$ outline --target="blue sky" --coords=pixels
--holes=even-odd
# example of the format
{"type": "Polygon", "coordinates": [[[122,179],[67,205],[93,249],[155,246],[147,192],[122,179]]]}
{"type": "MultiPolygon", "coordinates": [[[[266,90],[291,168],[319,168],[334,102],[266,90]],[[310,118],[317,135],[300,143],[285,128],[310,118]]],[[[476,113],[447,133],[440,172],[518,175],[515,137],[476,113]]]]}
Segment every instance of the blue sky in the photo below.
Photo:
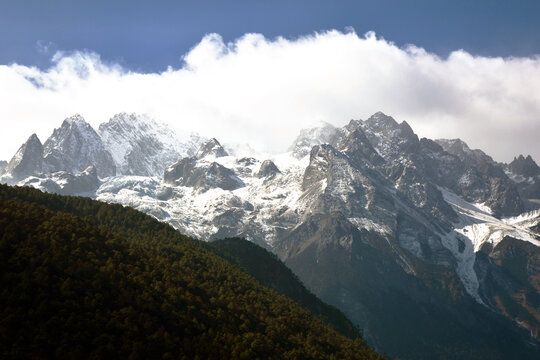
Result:
{"type": "Polygon", "coordinates": [[[528,56],[540,53],[540,1],[507,1],[491,0],[465,1],[427,0],[331,1],[327,0],[303,1],[222,1],[125,1],[69,1],[61,0],[41,1],[1,0],[0,5],[0,64],[16,63],[44,68],[50,65],[51,54],[58,50],[86,50],[98,53],[103,60],[118,63],[129,69],[145,72],[160,71],[170,66],[181,67],[181,56],[194,46],[208,33],[219,33],[225,42],[232,41],[245,33],[253,32],[262,34],[269,38],[280,36],[293,38],[317,31],[333,29],[343,30],[351,25],[360,35],[370,30],[400,46],[411,43],[444,57],[452,50],[463,49],[472,54],[490,56],[528,56]]]}
{"type": "Polygon", "coordinates": [[[143,113],[170,124],[180,133],[194,131],[225,143],[248,142],[256,151],[284,152],[300,130],[325,122],[341,127],[351,119],[365,119],[379,110],[410,124],[418,135],[433,138],[462,138],[473,148],[480,148],[500,161],[509,161],[520,153],[540,159],[540,1],[446,1],[425,0],[333,1],[323,0],[301,1],[149,1],[0,0],[0,124],[9,126],[9,131],[0,133],[0,159],[8,160],[33,131],[44,142],[64,118],[79,112],[94,128],[119,112],[143,113]]]}

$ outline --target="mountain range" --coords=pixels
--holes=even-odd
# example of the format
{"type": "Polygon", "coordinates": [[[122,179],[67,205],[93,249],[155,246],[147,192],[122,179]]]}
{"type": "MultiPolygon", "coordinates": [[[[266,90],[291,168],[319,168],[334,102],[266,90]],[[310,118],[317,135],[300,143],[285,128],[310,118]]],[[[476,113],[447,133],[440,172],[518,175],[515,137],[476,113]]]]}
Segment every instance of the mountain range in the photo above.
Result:
{"type": "Polygon", "coordinates": [[[367,342],[379,352],[404,359],[461,358],[539,358],[540,330],[540,168],[530,156],[518,156],[509,164],[498,163],[482,151],[472,149],[460,139],[420,139],[410,126],[380,112],[365,120],[352,120],[342,128],[327,124],[302,131],[286,153],[248,156],[215,140],[196,135],[178,136],[171,129],[143,115],[117,114],[95,131],[79,114],[69,118],[43,144],[34,133],[9,161],[0,164],[0,182],[28,186],[63,195],[82,195],[103,201],[130,206],[167,223],[187,235],[210,241],[230,237],[242,237],[273,252],[320,298],[343,311],[362,331],[367,342]]]}

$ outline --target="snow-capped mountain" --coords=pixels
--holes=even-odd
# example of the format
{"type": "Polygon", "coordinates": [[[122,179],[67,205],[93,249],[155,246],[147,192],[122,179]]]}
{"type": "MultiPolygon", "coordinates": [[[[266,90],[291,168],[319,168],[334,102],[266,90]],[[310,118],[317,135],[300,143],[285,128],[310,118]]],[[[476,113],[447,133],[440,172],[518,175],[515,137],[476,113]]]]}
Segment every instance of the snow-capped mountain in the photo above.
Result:
{"type": "Polygon", "coordinates": [[[1,181],[15,181],[20,180],[37,173],[41,172],[43,163],[43,146],[36,134],[32,134],[24,144],[19,149],[4,169],[6,179],[1,181]]]}
{"type": "Polygon", "coordinates": [[[300,159],[309,154],[313,146],[327,143],[332,144],[336,142],[336,138],[342,135],[342,129],[334,127],[333,125],[326,123],[322,123],[321,126],[307,129],[302,129],[290,148],[289,149],[293,154],[296,157],[300,159]]]}
{"type": "Polygon", "coordinates": [[[107,122],[100,125],[98,131],[105,147],[111,154],[116,165],[117,173],[121,175],[161,176],[165,168],[182,157],[193,155],[204,140],[195,133],[184,139],[180,138],[174,131],[164,124],[159,123],[145,115],[121,113],[114,116],[107,122]]]}
{"type": "MultiPolygon", "coordinates": [[[[450,349],[463,343],[490,353],[489,346],[503,346],[505,342],[492,340],[503,336],[514,344],[526,347],[540,339],[540,202],[538,192],[525,192],[523,183],[536,184],[539,175],[529,174],[533,161],[519,158],[511,165],[499,164],[480,150],[472,150],[461,140],[441,140],[420,139],[406,122],[399,123],[383,113],[377,113],[366,120],[352,120],[342,128],[327,125],[302,131],[288,153],[245,156],[245,152],[229,152],[216,139],[204,140],[199,137],[178,138],[167,128],[144,116],[120,114],[100,126],[98,137],[109,151],[120,176],[100,177],[91,168],[81,173],[74,165],[82,161],[65,159],[63,172],[37,174],[35,168],[18,184],[35,186],[47,191],[80,194],[133,207],[170,224],[185,234],[208,240],[234,236],[244,237],[273,251],[322,299],[338,307],[363,329],[366,338],[374,347],[401,358],[411,358],[410,350],[433,344],[450,349]],[[440,330],[440,323],[445,323],[445,332],[440,330]]],[[[56,145],[67,141],[55,130],[56,145]]],[[[89,138],[96,144],[95,134],[88,130],[89,138]]]]}
{"type": "Polygon", "coordinates": [[[52,135],[48,138],[44,145],[43,156],[43,169],[45,173],[61,171],[66,171],[76,174],[86,169],[90,166],[95,166],[99,177],[115,176],[116,172],[116,167],[110,153],[106,150],[100,137],[92,127],[79,115],[75,115],[64,120],[60,128],[54,130],[52,135]]]}
{"type": "Polygon", "coordinates": [[[540,168],[529,154],[527,157],[520,155],[509,164],[505,168],[506,173],[516,184],[521,197],[524,199],[526,208],[530,210],[538,208],[540,205],[540,168]]]}

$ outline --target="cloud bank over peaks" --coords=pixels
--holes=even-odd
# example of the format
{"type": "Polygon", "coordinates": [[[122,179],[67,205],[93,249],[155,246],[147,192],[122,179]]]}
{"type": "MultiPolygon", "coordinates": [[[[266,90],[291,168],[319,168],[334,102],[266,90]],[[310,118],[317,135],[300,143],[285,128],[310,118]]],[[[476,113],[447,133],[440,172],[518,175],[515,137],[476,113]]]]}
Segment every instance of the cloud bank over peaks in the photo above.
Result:
{"type": "Polygon", "coordinates": [[[540,148],[537,144],[540,131],[540,58],[490,58],[475,56],[461,50],[453,51],[445,60],[413,45],[401,48],[371,32],[361,36],[350,30],[346,32],[331,30],[292,39],[281,38],[269,39],[259,34],[247,34],[231,42],[226,42],[217,34],[208,34],[186,54],[181,57],[183,64],[177,69],[170,67],[162,73],[139,73],[102,60],[98,54],[87,52],[57,52],[52,59],[52,66],[46,70],[14,64],[0,66],[0,119],[3,129],[0,144],[0,159],[9,159],[29,134],[36,131],[43,141],[64,118],[79,112],[95,127],[120,111],[144,113],[170,124],[180,133],[196,131],[207,137],[217,137],[224,142],[248,143],[258,151],[285,151],[300,130],[324,121],[340,126],[352,119],[365,118],[380,110],[400,121],[406,120],[420,136],[453,138],[461,137],[472,147],[482,148],[497,160],[508,161],[519,153],[529,154],[540,161],[540,148]]]}

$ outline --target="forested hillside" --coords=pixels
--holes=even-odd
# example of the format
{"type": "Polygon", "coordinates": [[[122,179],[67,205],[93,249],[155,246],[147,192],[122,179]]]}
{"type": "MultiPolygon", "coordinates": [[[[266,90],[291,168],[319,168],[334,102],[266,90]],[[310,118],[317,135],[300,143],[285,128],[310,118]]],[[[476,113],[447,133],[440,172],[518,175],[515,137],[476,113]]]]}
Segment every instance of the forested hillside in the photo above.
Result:
{"type": "Polygon", "coordinates": [[[345,315],[336,308],[323,302],[307,289],[305,287],[298,278],[283,262],[278,259],[276,255],[253,243],[240,238],[228,238],[210,243],[211,249],[215,249],[216,254],[239,266],[241,270],[245,271],[261,282],[262,284],[274,289],[279,292],[300,303],[301,306],[308,309],[328,323],[341,333],[349,337],[354,338],[359,337],[359,331],[345,315]]]}
{"type": "Polygon", "coordinates": [[[292,300],[263,285],[257,280],[208,249],[208,245],[181,235],[169,226],[139,212],[119,205],[111,205],[84,198],[45,194],[31,188],[16,188],[0,185],[0,358],[215,358],[376,359],[380,357],[368,348],[361,339],[352,340],[340,334],[292,300]]]}

